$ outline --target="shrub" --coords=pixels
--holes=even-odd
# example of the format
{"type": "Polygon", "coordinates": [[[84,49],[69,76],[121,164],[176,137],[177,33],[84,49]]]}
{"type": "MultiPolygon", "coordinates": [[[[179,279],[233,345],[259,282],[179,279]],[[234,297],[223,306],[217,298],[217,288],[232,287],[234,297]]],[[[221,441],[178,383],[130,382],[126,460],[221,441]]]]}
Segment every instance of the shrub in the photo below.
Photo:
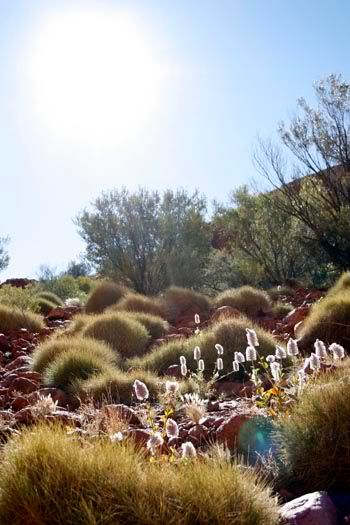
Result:
{"type": "Polygon", "coordinates": [[[59,276],[53,276],[50,278],[45,280],[41,280],[39,284],[39,293],[44,292],[50,292],[56,295],[63,301],[67,299],[67,298],[76,297],[80,295],[79,285],[78,287],[77,280],[72,276],[67,274],[59,276]]]}
{"type": "Polygon", "coordinates": [[[75,385],[79,379],[87,379],[90,377],[109,370],[113,370],[113,367],[107,362],[103,356],[91,353],[85,353],[82,349],[79,348],[63,353],[51,362],[44,371],[43,382],[46,386],[59,388],[70,393],[75,392],[75,385]]]}
{"type": "Polygon", "coordinates": [[[105,372],[84,381],[80,381],[77,387],[77,392],[82,399],[87,398],[91,398],[97,403],[102,404],[106,402],[113,403],[121,403],[129,405],[134,400],[133,391],[133,382],[137,379],[143,382],[147,385],[150,395],[150,401],[156,400],[160,387],[158,377],[149,372],[141,370],[130,371],[129,373],[119,370],[105,372]]]}
{"type": "Polygon", "coordinates": [[[127,292],[126,288],[115,283],[111,281],[104,281],[97,284],[90,294],[87,300],[85,307],[86,313],[94,313],[96,314],[101,313],[108,307],[120,301],[120,300],[127,292]]]}
{"type": "Polygon", "coordinates": [[[157,298],[152,298],[144,296],[140,294],[132,293],[128,293],[118,304],[115,309],[128,311],[133,312],[146,313],[158,316],[164,318],[165,316],[164,308],[162,306],[160,302],[157,298]]]}
{"type": "Polygon", "coordinates": [[[294,484],[303,493],[338,488],[344,492],[350,492],[350,384],[348,375],[338,379],[330,374],[323,374],[329,378],[318,383],[307,386],[298,403],[293,408],[291,413],[280,422],[277,432],[276,440],[280,448],[280,459],[284,465],[283,476],[288,484],[294,484]]]}
{"type": "Polygon", "coordinates": [[[58,306],[54,303],[48,300],[41,297],[36,298],[36,303],[39,311],[42,315],[47,316],[50,312],[50,311],[58,306]]]}
{"type": "Polygon", "coordinates": [[[273,336],[260,327],[254,326],[250,320],[243,318],[237,318],[223,321],[216,324],[211,328],[203,331],[199,334],[186,339],[182,339],[165,343],[156,347],[141,358],[130,360],[129,365],[154,371],[160,373],[165,373],[168,367],[174,364],[178,364],[181,355],[185,355],[189,366],[191,370],[195,370],[196,364],[193,357],[193,350],[195,346],[199,346],[206,366],[205,373],[206,376],[211,375],[217,358],[217,352],[214,345],[218,343],[222,345],[224,349],[224,353],[222,356],[224,364],[224,372],[231,372],[235,352],[239,351],[244,353],[247,346],[246,332],[246,328],[254,328],[257,334],[260,345],[257,349],[260,356],[266,356],[270,354],[274,354],[276,342],[273,336]]]}
{"type": "Polygon", "coordinates": [[[272,313],[275,317],[280,319],[284,317],[294,309],[292,305],[288,303],[276,302],[272,307],[272,313]]]}
{"type": "Polygon", "coordinates": [[[313,305],[309,314],[303,322],[300,336],[301,340],[301,347],[307,348],[312,346],[314,342],[317,338],[322,340],[327,343],[337,342],[342,345],[350,352],[350,292],[345,292],[341,294],[327,296],[319,302],[313,305]]]}
{"type": "Polygon", "coordinates": [[[340,292],[349,292],[350,290],[350,272],[344,272],[336,282],[328,291],[327,296],[332,296],[336,295],[340,292]]]}
{"type": "Polygon", "coordinates": [[[174,286],[167,289],[164,294],[164,301],[168,319],[172,320],[176,320],[179,316],[192,315],[196,313],[207,312],[210,307],[210,299],[203,294],[193,291],[194,290],[174,286]]]}
{"type": "MultiPolygon", "coordinates": [[[[152,339],[157,339],[162,337],[168,332],[169,328],[169,324],[165,320],[160,317],[155,315],[138,312],[124,312],[123,315],[135,320],[143,325],[146,329],[150,335],[152,339]]],[[[115,310],[114,305],[108,309],[108,312],[119,312],[119,310],[115,310]]]]}
{"type": "Polygon", "coordinates": [[[53,304],[57,306],[63,306],[64,303],[63,302],[55,293],[47,291],[40,291],[42,292],[38,292],[37,295],[38,298],[46,300],[53,304]]]}
{"type": "Polygon", "coordinates": [[[294,296],[295,295],[295,291],[292,287],[286,286],[280,286],[278,287],[274,287],[267,290],[267,293],[272,301],[277,301],[282,297],[290,296],[294,296]]]}
{"type": "Polygon", "coordinates": [[[11,308],[4,305],[0,305],[0,332],[12,330],[18,330],[22,328],[28,329],[29,331],[38,332],[44,328],[44,323],[42,318],[40,315],[27,311],[22,311],[18,309],[11,308]]]}
{"type": "Polygon", "coordinates": [[[229,523],[233,525],[275,525],[278,521],[278,510],[276,498],[271,497],[271,492],[252,470],[242,468],[223,458],[201,458],[175,464],[158,464],[147,461],[142,453],[126,442],[117,445],[109,440],[98,439],[88,442],[68,437],[62,429],[40,426],[33,432],[28,430],[5,446],[0,471],[0,525],[46,524],[59,525],[63,523],[80,525],[95,524],[113,525],[118,524],[161,525],[165,523],[189,525],[193,523],[202,525],[210,523],[214,525],[229,523]]]}
{"type": "Polygon", "coordinates": [[[227,290],[219,294],[215,299],[215,303],[216,307],[226,306],[230,306],[237,309],[241,312],[250,317],[255,317],[268,312],[271,310],[271,304],[269,296],[264,291],[248,286],[243,286],[239,288],[231,290],[227,290]]]}
{"type": "Polygon", "coordinates": [[[80,337],[62,337],[60,338],[50,338],[38,346],[32,354],[33,358],[31,369],[37,372],[43,373],[49,365],[64,353],[73,351],[76,352],[80,352],[85,355],[89,355],[103,359],[108,364],[118,364],[118,355],[104,343],[91,339],[80,337]]]}
{"type": "Polygon", "coordinates": [[[103,341],[109,345],[123,357],[130,357],[136,355],[141,355],[146,350],[150,337],[145,327],[140,323],[129,316],[121,312],[117,313],[108,313],[98,316],[93,320],[82,330],[82,335],[103,341]]]}
{"type": "Polygon", "coordinates": [[[33,286],[28,286],[24,288],[15,287],[10,285],[5,285],[0,288],[0,305],[3,305],[13,309],[18,309],[23,311],[27,311],[38,312],[39,309],[36,301],[36,297],[33,286]]]}

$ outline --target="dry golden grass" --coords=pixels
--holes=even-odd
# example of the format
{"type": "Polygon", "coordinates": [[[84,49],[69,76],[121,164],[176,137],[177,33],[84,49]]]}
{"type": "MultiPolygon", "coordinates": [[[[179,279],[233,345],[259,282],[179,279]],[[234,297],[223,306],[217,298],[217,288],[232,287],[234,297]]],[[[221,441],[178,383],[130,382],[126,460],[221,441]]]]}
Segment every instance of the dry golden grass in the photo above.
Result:
{"type": "Polygon", "coordinates": [[[124,358],[142,354],[146,351],[150,338],[149,334],[144,326],[130,316],[122,312],[116,313],[106,313],[95,317],[82,331],[83,336],[88,337],[105,342],[119,354],[124,358]]]}
{"type": "Polygon", "coordinates": [[[63,430],[38,426],[35,432],[29,431],[5,446],[0,467],[0,525],[74,525],[180,525],[221,525],[229,523],[233,525],[276,525],[278,518],[277,502],[263,482],[249,469],[230,464],[226,459],[218,457],[182,462],[176,465],[151,463],[128,443],[114,444],[107,440],[97,439],[87,442],[66,436],[63,430]]]}
{"type": "Polygon", "coordinates": [[[150,314],[165,318],[165,313],[164,308],[161,302],[158,298],[144,296],[143,294],[129,293],[118,303],[115,310],[120,310],[132,312],[136,312],[150,314]]]}
{"type": "Polygon", "coordinates": [[[205,295],[186,288],[172,286],[166,290],[163,298],[167,314],[167,318],[170,320],[175,320],[181,316],[192,315],[195,313],[207,312],[212,304],[210,298],[205,295]]]}
{"type": "Polygon", "coordinates": [[[271,308],[271,302],[267,293],[261,290],[248,286],[243,286],[239,288],[227,290],[221,293],[214,299],[215,305],[217,308],[223,306],[230,306],[237,309],[241,312],[249,317],[255,317],[270,312],[271,308]]]}
{"type": "Polygon", "coordinates": [[[350,272],[344,272],[331,288],[327,291],[327,297],[336,295],[340,292],[350,292],[350,272]]]}
{"type": "Polygon", "coordinates": [[[55,293],[47,291],[41,291],[36,294],[36,297],[47,300],[48,301],[51,303],[55,304],[57,306],[63,306],[64,303],[63,303],[62,299],[55,294],[55,293]]]}
{"type": "Polygon", "coordinates": [[[0,305],[0,332],[6,332],[12,330],[18,330],[22,328],[28,329],[29,331],[38,332],[44,328],[44,323],[43,319],[40,315],[33,313],[29,311],[23,311],[19,309],[15,308],[11,308],[4,305],[0,305]]]}
{"type": "Polygon", "coordinates": [[[78,351],[88,355],[92,355],[104,359],[105,363],[117,365],[120,360],[120,356],[107,345],[102,342],[83,337],[63,337],[59,338],[50,338],[38,346],[34,351],[32,355],[33,359],[31,366],[32,370],[43,373],[48,366],[56,359],[64,353],[72,351],[78,351]]]}
{"type": "Polygon", "coordinates": [[[128,317],[142,324],[146,329],[150,335],[152,339],[156,339],[160,338],[166,334],[169,329],[169,325],[167,321],[160,317],[155,315],[141,312],[123,312],[118,309],[116,309],[112,305],[107,312],[119,312],[128,317]]]}
{"type": "Polygon", "coordinates": [[[104,281],[97,284],[92,291],[89,296],[85,307],[86,313],[91,314],[97,314],[101,313],[108,307],[112,305],[117,303],[120,299],[126,295],[127,291],[125,287],[110,281],[104,281]]]}

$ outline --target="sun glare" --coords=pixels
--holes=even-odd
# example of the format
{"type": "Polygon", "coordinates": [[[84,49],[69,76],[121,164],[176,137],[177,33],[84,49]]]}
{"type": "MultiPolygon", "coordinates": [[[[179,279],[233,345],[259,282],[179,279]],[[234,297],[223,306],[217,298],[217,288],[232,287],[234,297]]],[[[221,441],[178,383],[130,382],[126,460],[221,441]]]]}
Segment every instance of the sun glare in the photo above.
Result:
{"type": "Polygon", "coordinates": [[[147,127],[159,107],[163,81],[163,67],[157,62],[151,41],[129,14],[96,9],[91,11],[70,11],[52,14],[42,20],[30,45],[26,59],[28,78],[26,93],[35,118],[43,130],[61,139],[82,145],[112,147],[132,142],[147,127]]]}

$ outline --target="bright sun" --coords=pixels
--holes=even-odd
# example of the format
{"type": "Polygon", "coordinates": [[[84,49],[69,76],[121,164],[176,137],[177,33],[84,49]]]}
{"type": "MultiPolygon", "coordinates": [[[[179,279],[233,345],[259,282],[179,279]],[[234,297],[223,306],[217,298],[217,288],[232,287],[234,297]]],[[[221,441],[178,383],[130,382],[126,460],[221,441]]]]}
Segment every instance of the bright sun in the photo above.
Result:
{"type": "Polygon", "coordinates": [[[132,142],[147,126],[157,110],[162,92],[163,76],[162,66],[157,63],[150,40],[130,16],[124,13],[111,12],[97,9],[89,11],[70,11],[52,14],[43,19],[28,50],[26,57],[26,65],[29,77],[25,90],[36,119],[45,130],[61,139],[89,146],[102,146],[112,147],[132,142]]]}

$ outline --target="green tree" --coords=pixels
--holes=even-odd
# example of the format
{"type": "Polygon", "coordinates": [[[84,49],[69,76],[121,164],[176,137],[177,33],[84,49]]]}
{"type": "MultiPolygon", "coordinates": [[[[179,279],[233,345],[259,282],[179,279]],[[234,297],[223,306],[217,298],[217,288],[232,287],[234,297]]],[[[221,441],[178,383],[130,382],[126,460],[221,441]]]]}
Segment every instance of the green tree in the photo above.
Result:
{"type": "Polygon", "coordinates": [[[175,192],[168,190],[162,194],[141,189],[133,193],[123,189],[104,193],[94,201],[92,210],[84,210],[76,219],[80,234],[86,243],[86,258],[100,274],[122,281],[131,286],[138,292],[149,294],[157,293],[172,284],[197,288],[201,283],[201,271],[210,248],[210,232],[205,220],[206,208],[206,200],[196,192],[191,195],[182,189],[175,192]]]}
{"type": "Polygon", "coordinates": [[[276,205],[284,214],[292,216],[305,225],[304,237],[310,247],[311,252],[321,248],[327,259],[339,269],[350,268],[350,231],[348,226],[350,217],[350,84],[342,80],[341,76],[332,75],[315,84],[316,108],[311,107],[303,98],[298,101],[298,111],[288,126],[282,122],[279,129],[282,145],[289,157],[284,156],[281,148],[273,146],[270,142],[260,142],[260,148],[255,157],[258,168],[275,188],[276,205]]]}
{"type": "Polygon", "coordinates": [[[4,270],[8,265],[9,263],[9,258],[8,254],[6,250],[6,246],[9,241],[9,239],[8,238],[0,237],[0,271],[4,270]]]}

